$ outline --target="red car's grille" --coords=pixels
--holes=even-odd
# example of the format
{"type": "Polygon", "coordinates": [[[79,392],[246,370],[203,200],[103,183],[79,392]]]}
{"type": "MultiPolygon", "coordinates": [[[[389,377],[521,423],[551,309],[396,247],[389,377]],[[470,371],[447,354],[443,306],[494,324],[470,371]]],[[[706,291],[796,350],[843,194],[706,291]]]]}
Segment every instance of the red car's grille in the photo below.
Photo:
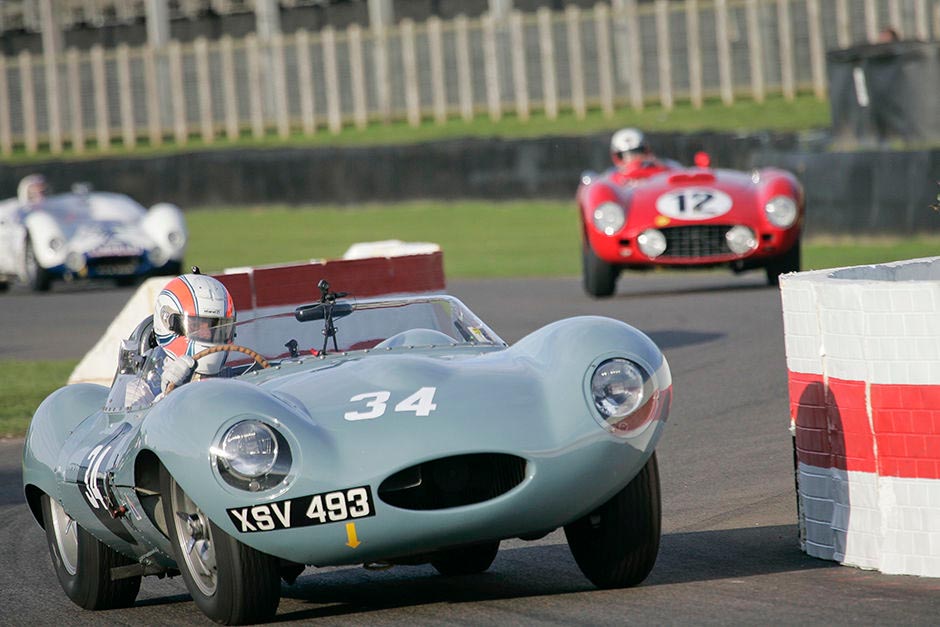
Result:
{"type": "Polygon", "coordinates": [[[723,256],[732,254],[726,240],[726,234],[731,227],[727,225],[694,225],[692,226],[680,226],[661,229],[666,239],[666,249],[660,258],[697,258],[723,256]]]}

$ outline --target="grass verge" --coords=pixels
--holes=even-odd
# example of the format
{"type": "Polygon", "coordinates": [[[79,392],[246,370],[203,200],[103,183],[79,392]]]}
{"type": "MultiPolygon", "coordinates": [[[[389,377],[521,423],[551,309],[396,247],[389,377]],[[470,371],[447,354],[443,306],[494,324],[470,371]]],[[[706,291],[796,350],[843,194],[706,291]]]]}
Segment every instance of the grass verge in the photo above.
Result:
{"type": "Polygon", "coordinates": [[[45,397],[58,388],[64,385],[79,360],[54,360],[34,361],[0,360],[0,437],[22,436],[34,411],[45,397]]]}

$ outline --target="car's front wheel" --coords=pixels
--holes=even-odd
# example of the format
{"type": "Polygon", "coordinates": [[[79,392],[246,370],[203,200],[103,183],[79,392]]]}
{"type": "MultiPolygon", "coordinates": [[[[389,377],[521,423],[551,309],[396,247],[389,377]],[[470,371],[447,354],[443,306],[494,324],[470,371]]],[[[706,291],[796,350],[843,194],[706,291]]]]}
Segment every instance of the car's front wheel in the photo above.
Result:
{"type": "Polygon", "coordinates": [[[36,258],[34,248],[31,240],[27,240],[24,253],[25,257],[24,260],[25,276],[28,287],[34,291],[40,292],[49,291],[51,283],[51,275],[46,269],[41,266],[36,258]]]}
{"type": "Polygon", "coordinates": [[[652,569],[658,553],[661,531],[660,488],[657,461],[654,453],[640,472],[627,486],[608,501],[589,514],[565,526],[565,532],[570,549],[581,571],[592,583],[601,588],[617,588],[633,586],[643,581],[652,569]]]}
{"type": "Polygon", "coordinates": [[[610,296],[614,293],[619,272],[619,268],[600,259],[594,252],[586,240],[583,244],[583,285],[587,294],[597,298],[610,296]]]}
{"type": "Polygon", "coordinates": [[[769,262],[765,269],[768,285],[773,286],[779,285],[779,279],[780,275],[792,272],[799,272],[801,269],[801,242],[798,238],[793,246],[785,253],[769,262]]]}
{"type": "Polygon", "coordinates": [[[76,605],[89,610],[104,610],[132,606],[139,591],[141,576],[111,580],[111,568],[137,563],[100,542],[71,519],[59,503],[46,495],[42,495],[42,511],[47,542],[57,577],[65,593],[76,605]]]}
{"type": "Polygon", "coordinates": [[[280,560],[242,544],[215,525],[186,494],[169,473],[161,468],[161,490],[164,512],[175,560],[194,602],[207,617],[222,624],[246,624],[267,621],[275,615],[280,599],[280,560]]]}
{"type": "Polygon", "coordinates": [[[484,572],[491,566],[498,552],[500,541],[494,541],[486,543],[469,546],[443,551],[437,554],[431,562],[432,566],[441,574],[447,576],[475,574],[484,572]]]}

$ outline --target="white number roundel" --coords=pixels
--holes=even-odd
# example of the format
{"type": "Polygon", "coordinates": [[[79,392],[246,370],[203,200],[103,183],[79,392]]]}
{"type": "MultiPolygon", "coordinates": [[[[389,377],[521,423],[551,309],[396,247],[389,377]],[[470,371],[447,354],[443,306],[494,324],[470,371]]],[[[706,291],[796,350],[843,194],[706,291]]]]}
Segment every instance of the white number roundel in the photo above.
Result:
{"type": "Polygon", "coordinates": [[[705,220],[722,215],[730,211],[732,207],[732,201],[729,195],[719,190],[704,188],[685,188],[663,194],[656,201],[656,209],[661,214],[673,218],[687,220],[705,220]]]}

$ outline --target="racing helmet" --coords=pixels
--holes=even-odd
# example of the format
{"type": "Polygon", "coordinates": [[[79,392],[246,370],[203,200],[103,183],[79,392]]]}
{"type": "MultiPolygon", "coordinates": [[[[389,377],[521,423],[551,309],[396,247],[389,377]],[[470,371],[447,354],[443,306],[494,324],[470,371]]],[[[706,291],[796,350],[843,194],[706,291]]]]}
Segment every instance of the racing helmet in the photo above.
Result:
{"type": "Polygon", "coordinates": [[[40,201],[48,195],[49,191],[49,186],[44,176],[40,174],[31,174],[23,178],[19,183],[17,189],[17,196],[20,203],[25,204],[32,204],[40,201]]]}
{"type": "MultiPolygon", "coordinates": [[[[157,342],[172,360],[186,354],[192,356],[207,348],[231,343],[234,336],[235,320],[235,310],[232,297],[224,285],[215,278],[200,274],[185,274],[171,280],[157,296],[154,310],[153,327],[157,342]]],[[[203,375],[217,375],[225,363],[227,352],[221,351],[201,358],[197,363],[196,372],[203,375]]]]}
{"type": "Polygon", "coordinates": [[[611,157],[615,165],[619,166],[637,155],[645,155],[651,152],[643,132],[635,128],[624,128],[614,133],[611,139],[610,147],[611,157]]]}

